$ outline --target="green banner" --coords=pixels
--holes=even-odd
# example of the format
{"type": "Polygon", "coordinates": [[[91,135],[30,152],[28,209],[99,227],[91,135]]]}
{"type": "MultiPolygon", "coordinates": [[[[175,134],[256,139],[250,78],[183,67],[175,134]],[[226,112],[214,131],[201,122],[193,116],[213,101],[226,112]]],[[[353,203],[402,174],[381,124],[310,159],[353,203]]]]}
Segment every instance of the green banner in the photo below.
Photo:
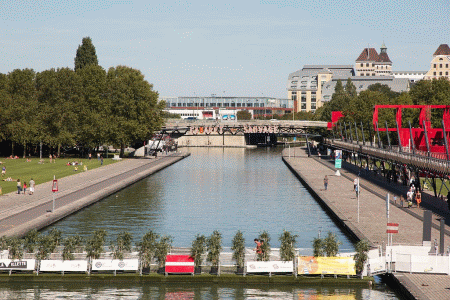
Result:
{"type": "Polygon", "coordinates": [[[340,159],[336,159],[335,162],[335,168],[340,169],[342,164],[342,160],[340,159]]]}

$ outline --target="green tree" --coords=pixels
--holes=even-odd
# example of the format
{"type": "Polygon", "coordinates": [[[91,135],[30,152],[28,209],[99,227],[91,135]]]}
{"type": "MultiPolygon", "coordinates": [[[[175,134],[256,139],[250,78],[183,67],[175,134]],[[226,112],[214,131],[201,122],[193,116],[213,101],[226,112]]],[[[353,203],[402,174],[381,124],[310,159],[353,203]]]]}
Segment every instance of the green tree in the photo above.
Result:
{"type": "Polygon", "coordinates": [[[63,260],[74,260],[74,258],[75,258],[73,254],[76,249],[76,248],[81,246],[83,242],[83,240],[80,235],[76,235],[67,238],[63,240],[64,247],[63,249],[62,256],[63,260]]]}
{"type": "Polygon", "coordinates": [[[91,237],[87,240],[86,247],[86,257],[93,259],[98,259],[103,251],[103,247],[105,242],[105,239],[107,234],[105,230],[101,229],[100,230],[96,230],[91,237]]]}
{"type": "Polygon", "coordinates": [[[158,262],[160,268],[164,267],[166,259],[167,256],[171,249],[173,240],[172,237],[168,236],[162,236],[156,245],[156,249],[155,256],[158,262]]]}
{"type": "Polygon", "coordinates": [[[34,253],[35,249],[36,248],[39,241],[40,235],[39,237],[40,233],[35,229],[33,229],[27,233],[24,238],[23,245],[24,250],[28,253],[34,253]]]}
{"type": "Polygon", "coordinates": [[[351,98],[356,97],[357,95],[356,88],[354,84],[353,83],[350,78],[348,78],[345,87],[345,93],[351,98]]]}
{"type": "Polygon", "coordinates": [[[196,268],[200,267],[203,261],[202,255],[205,253],[206,249],[206,237],[203,235],[197,235],[195,239],[192,243],[191,250],[191,255],[194,259],[194,264],[196,268]]]}
{"type": "Polygon", "coordinates": [[[76,52],[76,56],[74,60],[75,64],[75,71],[77,71],[89,65],[98,65],[98,59],[97,57],[95,48],[90,37],[84,37],[82,40],[82,44],[80,45],[79,46],[76,52]]]}
{"type": "Polygon", "coordinates": [[[269,261],[270,257],[271,250],[270,241],[271,239],[269,234],[267,231],[263,231],[260,235],[259,233],[258,239],[262,242],[261,247],[261,253],[259,254],[257,254],[257,260],[262,261],[269,261]]]}
{"type": "Polygon", "coordinates": [[[140,258],[142,262],[143,267],[150,267],[153,257],[155,256],[157,244],[157,240],[159,237],[159,235],[150,230],[150,231],[145,234],[142,239],[137,245],[139,253],[140,258]]]}
{"type": "Polygon", "coordinates": [[[324,240],[320,238],[314,238],[313,243],[313,256],[316,257],[321,257],[325,256],[324,249],[324,240]]]}
{"type": "Polygon", "coordinates": [[[232,245],[231,250],[233,250],[233,253],[232,258],[236,260],[236,263],[239,268],[243,268],[244,267],[245,257],[245,239],[242,232],[240,231],[241,230],[237,231],[232,241],[232,245]]]}
{"type": "MultiPolygon", "coordinates": [[[[24,148],[23,156],[26,157],[26,148],[28,143],[36,142],[36,138],[38,130],[38,125],[36,122],[35,114],[38,109],[38,103],[36,99],[35,78],[36,75],[33,69],[27,69],[21,70],[17,69],[8,74],[7,83],[7,91],[10,97],[6,94],[5,116],[2,116],[8,121],[7,128],[7,134],[12,142],[22,145],[24,148]]],[[[13,154],[14,156],[14,150],[12,149],[13,154]]]]}
{"type": "Polygon", "coordinates": [[[9,258],[12,259],[21,259],[23,256],[23,251],[22,240],[17,237],[12,237],[8,239],[9,245],[8,244],[9,253],[9,258]]]}
{"type": "Polygon", "coordinates": [[[123,260],[125,251],[131,251],[131,245],[132,237],[130,233],[128,232],[121,232],[117,237],[116,241],[116,245],[115,245],[111,243],[111,247],[113,254],[113,258],[116,259],[123,260]]]}
{"type": "Polygon", "coordinates": [[[88,65],[76,72],[81,81],[82,93],[79,106],[79,112],[78,116],[79,120],[79,132],[78,139],[81,140],[85,147],[89,148],[93,148],[97,146],[102,145],[107,142],[109,128],[111,125],[109,121],[110,107],[109,100],[106,95],[106,71],[101,67],[97,65],[88,65]]]}
{"type": "Polygon", "coordinates": [[[154,131],[159,130],[163,123],[162,110],[165,106],[163,101],[158,102],[158,93],[152,90],[152,86],[144,78],[140,71],[124,66],[117,66],[119,67],[109,69],[107,75],[107,95],[111,109],[111,113],[108,119],[111,125],[109,134],[110,140],[113,144],[120,145],[121,151],[121,156],[123,156],[125,146],[131,143],[144,140],[150,138],[154,131]]]}
{"type": "Polygon", "coordinates": [[[327,257],[334,257],[338,254],[339,250],[339,246],[342,244],[341,242],[337,240],[336,235],[331,232],[328,232],[328,234],[326,238],[324,240],[324,251],[327,257]]]}
{"type": "Polygon", "coordinates": [[[211,263],[213,267],[218,267],[219,263],[220,253],[222,249],[222,236],[220,232],[216,230],[214,230],[211,236],[208,238],[206,243],[208,252],[207,257],[207,261],[211,263]]]}
{"type": "Polygon", "coordinates": [[[295,249],[296,239],[299,235],[294,235],[289,232],[290,231],[283,230],[283,234],[279,237],[279,241],[281,242],[280,252],[280,256],[282,261],[293,261],[293,260],[295,256],[295,249]]]}
{"type": "Polygon", "coordinates": [[[36,82],[38,93],[38,98],[41,105],[39,110],[41,119],[42,128],[40,140],[50,146],[58,148],[58,155],[60,155],[60,149],[61,145],[66,145],[75,146],[80,136],[80,130],[78,114],[80,110],[82,87],[80,77],[72,70],[68,68],[63,68],[57,70],[53,69],[39,73],[37,76],[36,82]]]}
{"type": "Polygon", "coordinates": [[[370,249],[369,241],[365,240],[360,240],[355,246],[356,254],[354,257],[356,270],[357,274],[361,274],[364,268],[364,265],[368,258],[367,254],[370,249]]]}
{"type": "Polygon", "coordinates": [[[251,120],[252,116],[250,112],[247,110],[239,110],[236,114],[237,121],[238,120],[251,120]]]}

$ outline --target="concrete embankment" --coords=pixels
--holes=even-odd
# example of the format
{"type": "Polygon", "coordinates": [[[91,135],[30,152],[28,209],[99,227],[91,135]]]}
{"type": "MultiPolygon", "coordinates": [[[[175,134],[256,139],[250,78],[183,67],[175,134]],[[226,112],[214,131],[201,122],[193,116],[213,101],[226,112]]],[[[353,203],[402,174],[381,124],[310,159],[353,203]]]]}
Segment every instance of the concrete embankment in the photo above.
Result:
{"type": "MultiPolygon", "coordinates": [[[[386,203],[386,195],[390,193],[391,204],[390,206],[389,221],[399,223],[399,232],[393,236],[393,244],[398,245],[422,245],[423,218],[424,210],[415,206],[411,208],[402,207],[399,202],[393,203],[392,190],[389,183],[382,184],[372,173],[359,177],[361,189],[359,201],[353,188],[353,181],[357,176],[354,169],[346,162],[342,162],[341,176],[335,176],[335,170],[333,162],[325,157],[307,156],[305,151],[297,148],[297,151],[283,152],[283,160],[289,168],[318,201],[330,214],[340,226],[356,239],[367,239],[372,246],[379,246],[384,249],[387,239],[386,228],[387,224],[386,203]],[[328,190],[324,189],[323,180],[326,174],[329,181],[328,190]]],[[[443,274],[418,273],[414,274],[397,272],[388,274],[387,278],[394,284],[396,291],[400,292],[406,299],[448,299],[448,286],[450,286],[450,276],[443,274]]],[[[431,240],[439,240],[439,233],[438,226],[433,226],[431,230],[431,240]]],[[[440,215],[433,215],[432,223],[435,225],[439,224],[440,215]]],[[[445,234],[444,241],[447,246],[450,242],[450,236],[445,234]]],[[[444,231],[450,230],[447,225],[444,231]]]]}
{"type": "Polygon", "coordinates": [[[19,195],[12,193],[3,196],[0,205],[0,236],[22,236],[32,229],[41,229],[110,195],[179,161],[190,154],[173,154],[155,159],[128,159],[100,168],[59,179],[59,192],[55,196],[55,209],[52,213],[52,200],[51,183],[46,183],[36,186],[36,191],[34,195],[19,195]]]}

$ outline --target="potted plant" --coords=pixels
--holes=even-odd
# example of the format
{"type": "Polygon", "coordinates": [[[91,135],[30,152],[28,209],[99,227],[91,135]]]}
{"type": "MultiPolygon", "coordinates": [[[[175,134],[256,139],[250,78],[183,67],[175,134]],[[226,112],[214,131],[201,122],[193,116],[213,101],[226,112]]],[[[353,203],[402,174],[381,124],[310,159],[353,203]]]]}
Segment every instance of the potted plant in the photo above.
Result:
{"type": "Polygon", "coordinates": [[[235,259],[237,266],[237,274],[243,274],[244,272],[245,252],[245,240],[243,236],[243,234],[240,230],[238,231],[237,231],[232,241],[232,245],[231,250],[232,248],[233,252],[232,258],[235,259]]]}
{"type": "Polygon", "coordinates": [[[172,246],[172,238],[169,236],[162,236],[156,245],[156,249],[155,256],[157,259],[159,268],[158,273],[164,273],[164,269],[166,258],[166,257],[170,251],[172,246]]]}
{"type": "Polygon", "coordinates": [[[149,274],[151,270],[151,263],[156,251],[157,240],[159,237],[159,235],[151,231],[149,231],[143,236],[142,241],[137,244],[140,259],[141,263],[141,275],[143,272],[149,274]]]}
{"type": "Polygon", "coordinates": [[[195,240],[192,242],[191,251],[191,255],[194,259],[194,263],[195,269],[194,273],[197,274],[201,274],[201,267],[203,260],[202,254],[203,255],[204,254],[206,246],[206,237],[203,235],[197,235],[195,240]]]}
{"type": "Polygon", "coordinates": [[[370,249],[369,241],[365,240],[360,240],[355,246],[356,254],[354,257],[355,263],[356,273],[360,275],[362,280],[363,275],[362,274],[362,273],[364,269],[365,262],[367,261],[368,257],[367,253],[370,249]]]}
{"type": "Polygon", "coordinates": [[[86,256],[89,260],[89,263],[88,270],[90,270],[90,266],[92,262],[92,259],[96,259],[100,258],[100,256],[104,249],[103,248],[105,242],[106,234],[107,234],[105,230],[101,229],[100,230],[96,230],[86,243],[86,256]]]}
{"type": "Polygon", "coordinates": [[[73,260],[74,258],[73,252],[77,249],[75,248],[81,246],[83,241],[81,237],[79,235],[75,235],[67,238],[63,240],[64,247],[62,252],[62,256],[63,260],[73,260]]]}
{"type": "Polygon", "coordinates": [[[339,250],[339,247],[342,243],[336,239],[336,235],[331,232],[328,232],[328,234],[326,238],[324,240],[324,251],[327,257],[334,257],[338,254],[339,250]]]}
{"type": "Polygon", "coordinates": [[[207,240],[207,250],[208,252],[207,257],[207,261],[211,263],[211,269],[210,273],[213,274],[219,274],[218,270],[219,268],[219,264],[220,252],[222,249],[222,236],[220,232],[216,230],[212,232],[212,234],[207,240]]]}
{"type": "Polygon", "coordinates": [[[111,244],[112,254],[114,259],[116,259],[123,260],[124,256],[124,251],[131,251],[131,245],[132,237],[130,233],[128,232],[121,232],[117,237],[115,246],[112,242],[111,244]]]}
{"type": "Polygon", "coordinates": [[[292,235],[289,231],[283,230],[283,234],[279,237],[279,241],[281,242],[280,251],[280,257],[282,261],[293,261],[295,257],[295,247],[296,239],[299,235],[292,235]]]}
{"type": "Polygon", "coordinates": [[[270,240],[271,240],[270,236],[267,231],[263,231],[258,237],[259,240],[261,244],[261,253],[258,253],[257,256],[257,260],[260,261],[269,261],[270,257],[271,248],[270,244],[270,240]]]}

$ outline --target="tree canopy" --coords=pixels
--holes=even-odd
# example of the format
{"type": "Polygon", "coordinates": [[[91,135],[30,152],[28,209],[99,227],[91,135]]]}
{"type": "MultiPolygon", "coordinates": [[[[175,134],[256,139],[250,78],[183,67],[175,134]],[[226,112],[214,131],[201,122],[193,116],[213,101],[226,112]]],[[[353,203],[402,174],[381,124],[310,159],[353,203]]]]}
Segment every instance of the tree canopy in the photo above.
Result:
{"type": "Polygon", "coordinates": [[[97,57],[95,48],[90,37],[84,37],[82,40],[82,44],[80,45],[79,46],[76,52],[76,56],[74,60],[75,62],[75,71],[77,71],[89,65],[98,65],[98,59],[97,57]]]}

